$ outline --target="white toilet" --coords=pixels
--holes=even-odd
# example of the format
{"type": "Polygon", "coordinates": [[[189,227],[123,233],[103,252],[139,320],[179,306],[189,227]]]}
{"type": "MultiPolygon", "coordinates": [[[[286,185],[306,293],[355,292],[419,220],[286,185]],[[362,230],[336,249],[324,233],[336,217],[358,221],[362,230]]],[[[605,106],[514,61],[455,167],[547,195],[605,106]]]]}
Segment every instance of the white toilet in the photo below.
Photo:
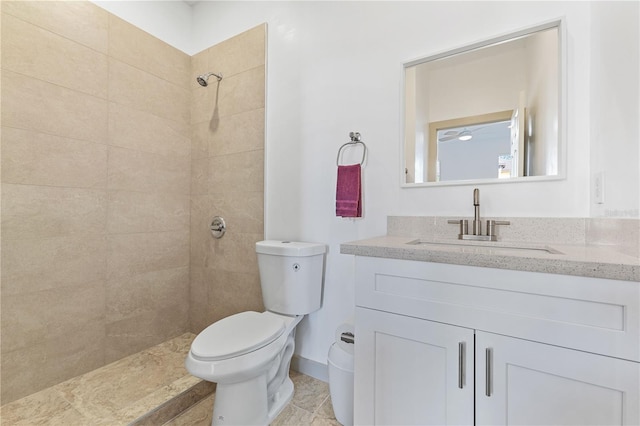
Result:
{"type": "Polygon", "coordinates": [[[264,241],[255,243],[264,304],[267,311],[261,313],[250,311],[233,315],[216,322],[205,329],[194,339],[185,363],[186,368],[192,375],[217,384],[213,412],[213,425],[265,425],[273,421],[293,396],[293,384],[289,376],[289,368],[294,349],[295,328],[304,315],[319,309],[321,305],[325,245],[309,243],[282,241],[264,241]]]}

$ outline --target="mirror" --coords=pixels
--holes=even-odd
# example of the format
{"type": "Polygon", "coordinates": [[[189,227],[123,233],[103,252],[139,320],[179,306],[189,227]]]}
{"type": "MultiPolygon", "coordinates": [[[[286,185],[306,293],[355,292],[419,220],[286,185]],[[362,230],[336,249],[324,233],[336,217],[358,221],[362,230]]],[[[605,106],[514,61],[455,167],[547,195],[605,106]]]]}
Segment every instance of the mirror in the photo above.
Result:
{"type": "Polygon", "coordinates": [[[563,49],[559,20],[514,33],[417,60],[404,64],[404,123],[402,180],[403,186],[481,183],[486,182],[512,182],[561,177],[563,152],[562,123],[563,49]]]}

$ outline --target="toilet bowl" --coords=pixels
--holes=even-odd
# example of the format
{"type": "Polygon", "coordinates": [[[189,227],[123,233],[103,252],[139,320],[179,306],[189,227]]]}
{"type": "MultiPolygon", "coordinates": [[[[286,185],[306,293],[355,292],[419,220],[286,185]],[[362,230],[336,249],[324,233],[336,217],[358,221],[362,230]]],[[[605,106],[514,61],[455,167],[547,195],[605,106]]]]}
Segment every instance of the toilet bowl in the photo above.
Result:
{"type": "Polygon", "coordinates": [[[275,418],[291,399],[293,395],[293,385],[288,378],[289,366],[294,347],[295,328],[303,316],[286,316],[267,311],[262,313],[248,311],[228,317],[211,325],[196,337],[185,362],[186,367],[191,374],[209,381],[217,383],[216,396],[214,402],[214,424],[267,424],[275,418]]]}
{"type": "Polygon", "coordinates": [[[250,311],[239,313],[222,319],[211,325],[196,336],[185,361],[186,368],[192,375],[217,384],[213,410],[212,425],[266,425],[273,421],[292,398],[294,387],[289,375],[289,368],[295,345],[295,328],[305,315],[320,308],[323,264],[326,247],[319,244],[282,241],[264,241],[256,244],[263,297],[267,311],[261,313],[250,311]]]}

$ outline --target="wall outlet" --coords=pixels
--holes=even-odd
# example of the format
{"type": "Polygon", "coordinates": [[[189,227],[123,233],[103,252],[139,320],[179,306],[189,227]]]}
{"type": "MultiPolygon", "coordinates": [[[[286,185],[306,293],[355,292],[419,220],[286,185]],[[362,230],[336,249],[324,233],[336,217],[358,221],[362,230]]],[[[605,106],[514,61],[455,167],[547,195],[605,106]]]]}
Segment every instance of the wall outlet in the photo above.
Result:
{"type": "Polygon", "coordinates": [[[594,179],[594,200],[596,204],[605,204],[605,171],[597,172],[594,179]]]}

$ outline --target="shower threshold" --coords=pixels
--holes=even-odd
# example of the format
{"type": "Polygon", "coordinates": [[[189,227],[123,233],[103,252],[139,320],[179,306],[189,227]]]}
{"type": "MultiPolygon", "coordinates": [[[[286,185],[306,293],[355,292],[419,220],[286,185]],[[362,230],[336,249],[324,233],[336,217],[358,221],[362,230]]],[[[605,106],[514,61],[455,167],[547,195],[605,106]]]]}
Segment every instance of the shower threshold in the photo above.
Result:
{"type": "Polygon", "coordinates": [[[180,336],[107,365],[0,407],[0,424],[31,425],[39,424],[56,425],[162,425],[207,397],[215,391],[215,385],[192,376],[184,369],[184,359],[195,336],[189,332],[180,336]]]}

